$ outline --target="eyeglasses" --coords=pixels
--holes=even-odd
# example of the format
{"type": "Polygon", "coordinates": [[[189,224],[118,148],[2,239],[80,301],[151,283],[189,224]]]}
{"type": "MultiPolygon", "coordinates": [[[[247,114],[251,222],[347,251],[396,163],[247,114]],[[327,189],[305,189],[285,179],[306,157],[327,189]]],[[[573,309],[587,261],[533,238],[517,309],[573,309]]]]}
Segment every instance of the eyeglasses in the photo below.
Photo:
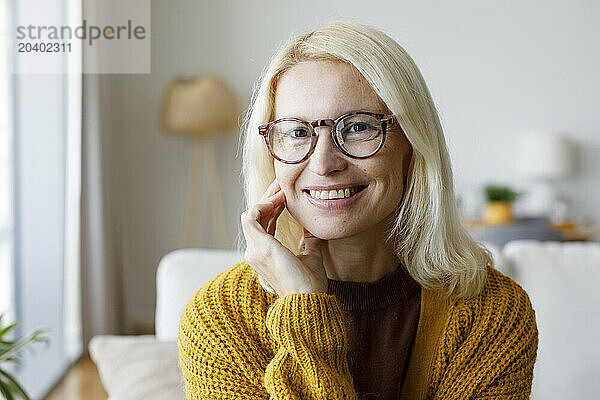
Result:
{"type": "Polygon", "coordinates": [[[300,163],[308,159],[314,151],[318,139],[318,135],[314,128],[322,126],[331,126],[331,134],[333,141],[342,153],[352,158],[361,159],[370,157],[377,153],[382,147],[386,136],[386,127],[392,124],[395,120],[395,116],[362,111],[355,111],[344,114],[334,120],[328,119],[320,119],[309,122],[296,118],[281,118],[259,126],[259,134],[265,138],[266,145],[273,157],[282,162],[288,164],[300,163]]]}

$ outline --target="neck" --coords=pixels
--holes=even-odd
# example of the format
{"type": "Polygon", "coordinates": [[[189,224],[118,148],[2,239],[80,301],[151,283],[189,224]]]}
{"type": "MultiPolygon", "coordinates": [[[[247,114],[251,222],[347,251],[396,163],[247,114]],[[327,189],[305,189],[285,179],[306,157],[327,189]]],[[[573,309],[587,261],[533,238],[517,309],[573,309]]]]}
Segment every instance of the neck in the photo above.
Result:
{"type": "Polygon", "coordinates": [[[375,282],[396,269],[399,265],[400,261],[394,253],[393,243],[385,244],[386,234],[383,222],[368,230],[347,238],[328,240],[323,249],[323,262],[329,279],[344,281],[365,282],[375,282]]]}

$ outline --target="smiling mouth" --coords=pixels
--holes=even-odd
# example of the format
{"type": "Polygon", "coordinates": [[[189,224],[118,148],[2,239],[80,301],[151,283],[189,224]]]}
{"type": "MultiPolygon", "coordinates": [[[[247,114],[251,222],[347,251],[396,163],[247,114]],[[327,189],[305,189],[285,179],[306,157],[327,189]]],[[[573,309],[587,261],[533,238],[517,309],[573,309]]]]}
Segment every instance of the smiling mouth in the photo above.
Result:
{"type": "Polygon", "coordinates": [[[321,200],[335,200],[349,198],[360,192],[365,189],[369,185],[360,186],[342,189],[334,190],[304,190],[310,197],[321,200]]]}

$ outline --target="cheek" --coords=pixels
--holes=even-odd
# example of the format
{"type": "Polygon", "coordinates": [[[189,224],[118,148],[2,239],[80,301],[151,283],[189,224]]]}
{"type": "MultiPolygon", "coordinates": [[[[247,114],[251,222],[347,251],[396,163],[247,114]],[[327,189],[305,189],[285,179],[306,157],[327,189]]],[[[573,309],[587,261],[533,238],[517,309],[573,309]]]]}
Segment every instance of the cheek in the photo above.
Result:
{"type": "Polygon", "coordinates": [[[390,178],[392,185],[396,186],[398,191],[399,190],[403,190],[402,189],[404,183],[404,179],[405,171],[403,171],[403,167],[402,163],[398,162],[393,165],[390,166],[390,178]]]}
{"type": "Polygon", "coordinates": [[[394,185],[401,185],[400,190],[404,182],[405,176],[407,172],[406,166],[410,156],[410,147],[405,139],[401,140],[394,138],[397,140],[391,141],[388,151],[385,155],[386,156],[382,161],[380,168],[384,170],[389,182],[394,185]]]}
{"type": "Polygon", "coordinates": [[[386,194],[386,199],[396,198],[396,196],[401,197],[403,193],[404,181],[407,171],[404,170],[403,156],[397,154],[388,154],[392,156],[384,160],[376,166],[377,175],[375,179],[385,184],[382,190],[384,190],[386,194]]]}
{"type": "Polygon", "coordinates": [[[403,167],[403,162],[402,164],[399,159],[398,162],[390,165],[390,169],[388,177],[389,183],[389,194],[387,198],[387,201],[390,206],[396,207],[401,202],[404,195],[404,189],[406,172],[403,167]]]}

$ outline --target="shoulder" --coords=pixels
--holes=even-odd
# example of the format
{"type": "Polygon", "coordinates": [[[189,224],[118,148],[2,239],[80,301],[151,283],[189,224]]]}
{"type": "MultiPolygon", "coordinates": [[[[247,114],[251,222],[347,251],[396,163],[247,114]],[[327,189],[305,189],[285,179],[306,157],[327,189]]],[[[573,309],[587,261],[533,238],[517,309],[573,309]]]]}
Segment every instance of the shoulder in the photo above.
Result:
{"type": "Polygon", "coordinates": [[[524,363],[532,367],[536,358],[538,341],[538,332],[535,312],[527,292],[511,278],[488,265],[486,283],[479,296],[458,300],[451,309],[450,316],[446,330],[446,344],[452,344],[456,352],[467,352],[473,361],[478,360],[482,363],[510,362],[520,364],[524,363]]]}
{"type": "Polygon", "coordinates": [[[481,293],[477,296],[465,301],[465,305],[476,308],[481,312],[488,313],[497,319],[512,320],[518,315],[522,320],[524,316],[530,319],[528,322],[535,322],[535,312],[527,292],[517,283],[513,279],[488,265],[486,283],[481,293]]]}
{"type": "Polygon", "coordinates": [[[251,286],[253,279],[251,267],[244,261],[240,261],[214,277],[200,288],[196,292],[190,301],[192,301],[204,307],[210,307],[222,302],[230,300],[235,291],[241,288],[247,288],[251,286]]]}
{"type": "Polygon", "coordinates": [[[534,309],[527,293],[522,287],[511,278],[488,265],[486,281],[483,289],[477,296],[458,300],[455,304],[456,311],[469,314],[472,319],[470,328],[486,329],[487,332],[506,333],[516,329],[521,332],[527,330],[537,332],[534,309]]]}
{"type": "Polygon", "coordinates": [[[241,261],[216,276],[196,291],[185,307],[180,317],[179,330],[179,339],[189,335],[203,335],[205,340],[212,336],[212,341],[222,342],[240,332],[246,331],[264,323],[264,317],[269,307],[276,299],[262,288],[253,274],[253,270],[245,261],[241,261]]]}
{"type": "Polygon", "coordinates": [[[243,311],[248,311],[247,308],[251,308],[259,303],[263,297],[268,297],[263,293],[264,289],[259,285],[251,267],[244,261],[240,261],[214,277],[200,288],[196,292],[188,302],[185,308],[182,316],[187,315],[194,318],[204,318],[214,322],[227,317],[234,318],[236,317],[228,314],[234,312],[237,316],[243,311]]]}

